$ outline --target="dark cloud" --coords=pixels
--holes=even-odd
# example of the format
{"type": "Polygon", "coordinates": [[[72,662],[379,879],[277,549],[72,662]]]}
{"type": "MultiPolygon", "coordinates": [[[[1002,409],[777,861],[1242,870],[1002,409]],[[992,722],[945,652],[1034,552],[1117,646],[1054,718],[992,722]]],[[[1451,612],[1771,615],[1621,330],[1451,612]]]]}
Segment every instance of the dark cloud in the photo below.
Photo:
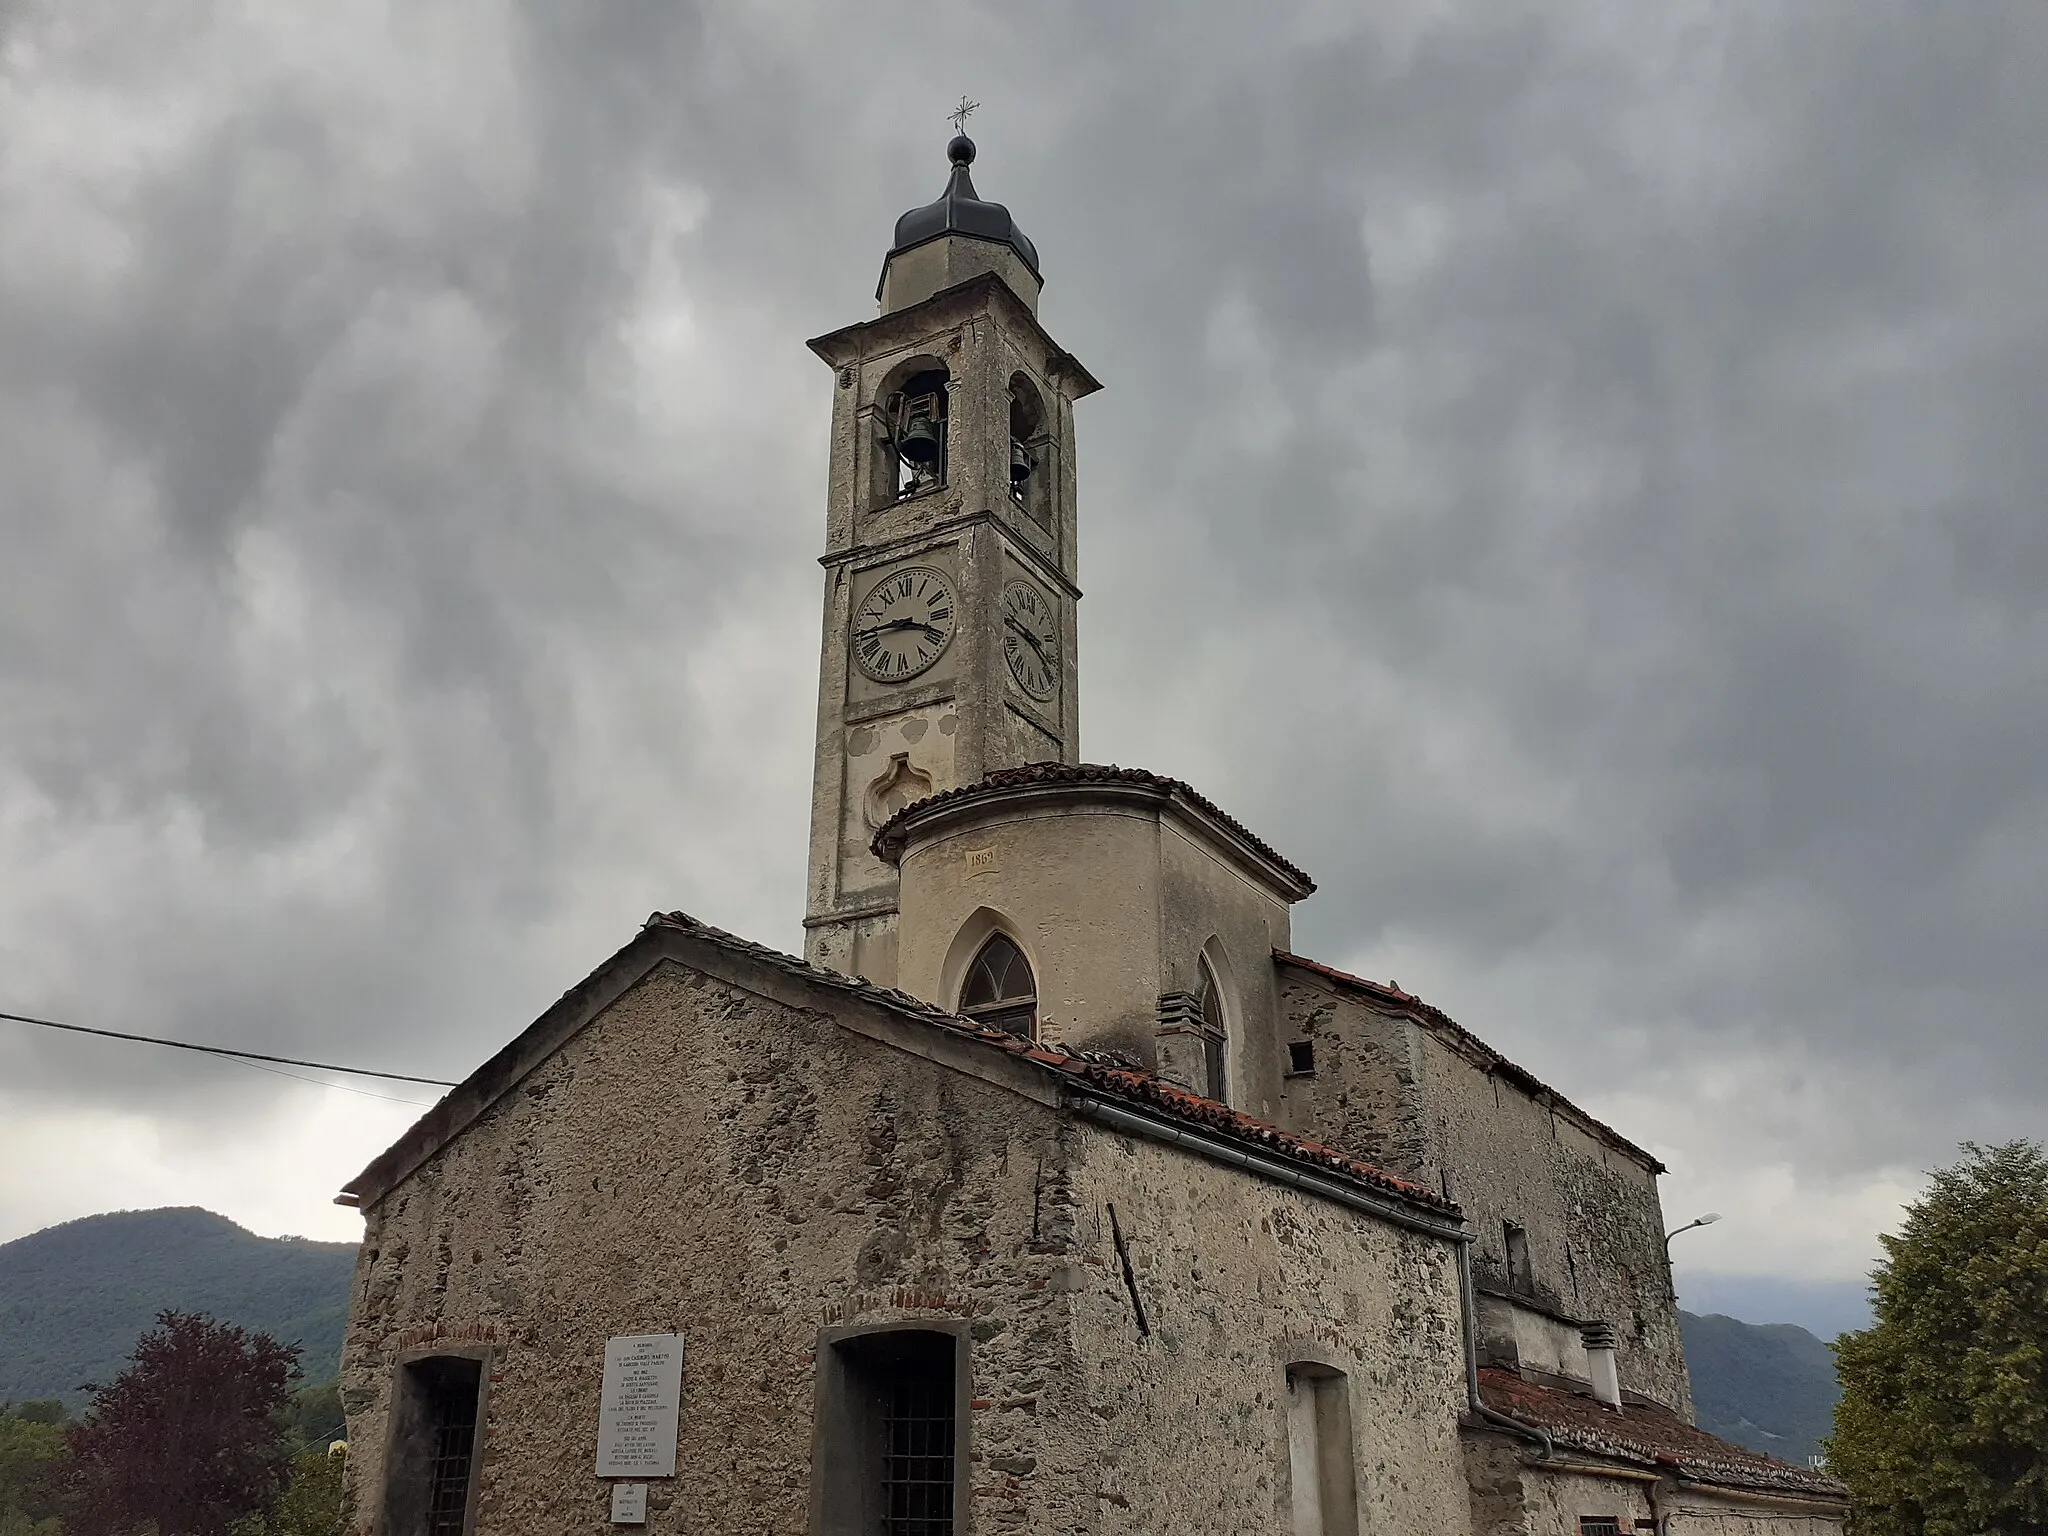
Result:
{"type": "MultiPolygon", "coordinates": [[[[2046,26],[2030,7],[1831,4],[1771,15],[1702,7],[975,7],[913,11],[611,4],[586,13],[479,3],[389,17],[257,18],[195,1],[155,24],[112,6],[17,7],[0,44],[0,430],[10,598],[0,611],[0,941],[13,1006],[273,1048],[465,1070],[663,904],[796,945],[814,680],[826,379],[800,341],[863,314],[893,215],[935,193],[952,96],[980,98],[981,189],[1013,206],[1046,257],[1048,323],[1111,387],[1082,414],[1085,749],[1189,775],[1311,866],[1324,891],[1297,915],[1300,946],[1420,990],[1668,1155],[1676,1201],[1745,1205],[1695,1261],[1817,1275],[1852,1267],[1901,1191],[1956,1138],[2039,1130],[2048,1053],[2038,1021],[2047,845],[2047,325],[2046,26]]],[[[278,1134],[298,1100],[208,1068],[0,1036],[0,1072],[46,1136],[116,1118],[225,1159],[278,1134]]],[[[60,1194],[0,1185],[0,1230],[124,1200],[98,1172],[60,1194]]]]}

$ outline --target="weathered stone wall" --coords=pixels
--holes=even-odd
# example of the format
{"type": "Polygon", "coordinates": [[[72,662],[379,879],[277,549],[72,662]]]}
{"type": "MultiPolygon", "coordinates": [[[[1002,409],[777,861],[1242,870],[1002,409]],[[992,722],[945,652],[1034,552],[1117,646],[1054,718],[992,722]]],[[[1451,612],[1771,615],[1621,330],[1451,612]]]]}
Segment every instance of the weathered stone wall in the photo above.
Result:
{"type": "Polygon", "coordinates": [[[1282,1081],[1279,1123],[1287,1129],[1343,1149],[1364,1160],[1437,1188],[1440,1182],[1431,1130],[1424,1116],[1418,1033],[1404,1020],[1379,1012],[1332,984],[1290,965],[1277,965],[1280,1016],[1275,1053],[1284,1056],[1289,1043],[1305,1041],[1314,1047],[1314,1074],[1289,1076],[1282,1081]]]}
{"type": "Polygon", "coordinates": [[[1316,1041],[1316,1076],[1287,1079],[1284,1124],[1445,1192],[1465,1208],[1477,1280],[1487,1290],[1507,1291],[1506,1223],[1524,1228],[1531,1265],[1532,1304],[1565,1317],[1612,1322],[1621,1334],[1617,1362],[1622,1384],[1690,1416],[1691,1402],[1669,1273],[1664,1262],[1662,1212],[1654,1170],[1567,1110],[1540,1101],[1510,1077],[1487,1069],[1441,1031],[1296,966],[1281,965],[1282,1038],[1316,1041]]]}
{"type": "Polygon", "coordinates": [[[478,1536],[604,1529],[606,1487],[592,1472],[603,1344],[612,1334],[681,1331],[687,1348],[677,1479],[655,1485],[649,1536],[725,1528],[794,1535],[808,1522],[814,1350],[823,1327],[917,1317],[970,1323],[973,1530],[1270,1530],[1287,1494],[1281,1341],[1316,1340],[1354,1371],[1361,1468],[1375,1529],[1442,1528],[1420,1516],[1464,1503],[1454,1424],[1462,1399],[1454,1272],[1447,1245],[1163,1146],[1133,1143],[1054,1109],[1038,1068],[960,1041],[989,1064],[972,1074],[925,1058],[930,1028],[839,998],[860,1027],[664,962],[368,1211],[342,1376],[364,1531],[377,1510],[394,1368],[401,1354],[447,1341],[491,1350],[478,1536]],[[1115,1202],[1153,1330],[1138,1338],[1106,1219],[1115,1202]]]}
{"type": "Polygon", "coordinates": [[[1171,1150],[1097,1133],[1090,1137],[1074,1178],[1083,1260],[1103,1275],[1075,1295],[1074,1325],[1079,1381],[1063,1421],[1103,1427],[1095,1443],[1075,1446],[1072,1476],[1097,1498],[1071,1507],[1074,1524],[1042,1528],[1115,1532],[1194,1531],[1223,1536],[1291,1529],[1284,1371],[1291,1358],[1342,1369],[1349,1381],[1362,1531],[1441,1531],[1466,1502],[1456,1428],[1465,1393],[1456,1268],[1451,1245],[1171,1150]],[[1141,1338],[1117,1262],[1106,1212],[1113,1204],[1151,1333],[1141,1338]]]}
{"type": "MultiPolygon", "coordinates": [[[[1530,1536],[1580,1536],[1580,1519],[1586,1516],[1615,1518],[1624,1533],[1634,1533],[1637,1521],[1648,1521],[1652,1516],[1647,1482],[1599,1476],[1529,1469],[1525,1474],[1524,1526],[1516,1528],[1530,1536]]],[[[1672,1536],[1689,1536],[1689,1532],[1674,1532],[1672,1536]]]]}

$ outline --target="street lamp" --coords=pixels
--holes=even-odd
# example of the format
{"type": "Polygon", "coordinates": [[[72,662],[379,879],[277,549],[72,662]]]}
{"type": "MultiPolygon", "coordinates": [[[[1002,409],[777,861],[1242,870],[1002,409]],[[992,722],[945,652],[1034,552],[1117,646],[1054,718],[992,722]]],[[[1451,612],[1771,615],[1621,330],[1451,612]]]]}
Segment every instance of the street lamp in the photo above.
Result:
{"type": "Polygon", "coordinates": [[[1709,1212],[1666,1234],[1664,1240],[1667,1256],[1669,1255],[1669,1246],[1672,1239],[1687,1231],[1715,1223],[1722,1219],[1720,1212],[1709,1212]]]}

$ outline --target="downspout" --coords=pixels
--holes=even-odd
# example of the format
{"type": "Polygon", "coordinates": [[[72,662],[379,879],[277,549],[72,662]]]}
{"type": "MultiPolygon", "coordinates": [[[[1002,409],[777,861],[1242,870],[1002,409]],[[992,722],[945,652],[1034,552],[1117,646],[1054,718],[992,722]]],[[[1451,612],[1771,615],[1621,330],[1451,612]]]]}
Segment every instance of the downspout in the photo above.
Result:
{"type": "Polygon", "coordinates": [[[1478,1418],[1535,1442],[1542,1448],[1538,1461],[1550,1461],[1554,1454],[1554,1445],[1549,1432],[1485,1405],[1481,1397],[1478,1372],[1476,1295],[1470,1257],[1470,1238],[1466,1237],[1458,1246],[1457,1259],[1464,1326],[1464,1342],[1469,1411],[1478,1418]]]}
{"type": "Polygon", "coordinates": [[[1672,1516],[1666,1502],[1678,1487],[1677,1480],[1667,1475],[1656,1479],[1648,1488],[1648,1501],[1651,1512],[1654,1536],[1669,1536],[1672,1516]]]}

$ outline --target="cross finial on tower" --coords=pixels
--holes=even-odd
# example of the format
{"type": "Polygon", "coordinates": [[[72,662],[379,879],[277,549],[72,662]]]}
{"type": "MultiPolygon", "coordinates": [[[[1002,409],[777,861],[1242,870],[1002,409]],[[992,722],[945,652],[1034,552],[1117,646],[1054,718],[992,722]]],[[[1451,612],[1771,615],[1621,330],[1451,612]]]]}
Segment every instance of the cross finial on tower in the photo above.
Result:
{"type": "Polygon", "coordinates": [[[963,93],[958,105],[949,116],[956,129],[956,133],[964,133],[966,119],[973,111],[978,109],[980,103],[972,101],[963,93]]]}

